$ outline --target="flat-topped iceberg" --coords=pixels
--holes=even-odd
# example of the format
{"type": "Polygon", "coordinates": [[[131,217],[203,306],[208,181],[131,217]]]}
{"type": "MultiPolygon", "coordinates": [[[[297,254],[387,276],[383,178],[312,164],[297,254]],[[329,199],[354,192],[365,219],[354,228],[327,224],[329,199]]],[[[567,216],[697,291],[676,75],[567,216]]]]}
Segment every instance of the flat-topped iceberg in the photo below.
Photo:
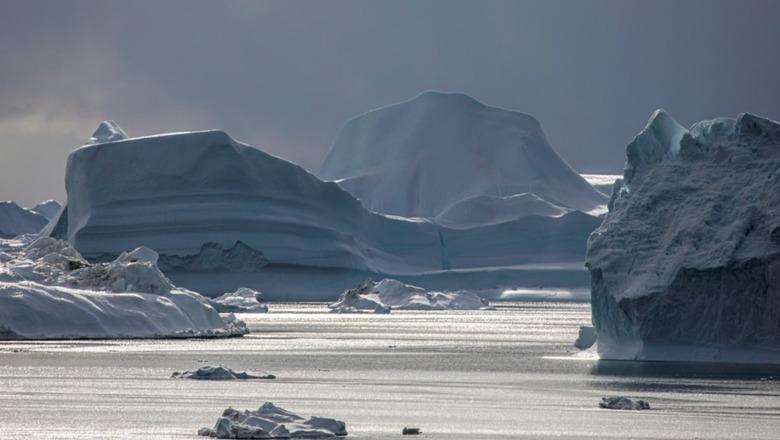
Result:
{"type": "Polygon", "coordinates": [[[159,268],[176,284],[214,295],[244,287],[261,290],[272,299],[300,299],[301,291],[290,288],[311,275],[328,277],[328,282],[301,288],[306,295],[319,295],[316,299],[333,299],[356,280],[432,273],[457,269],[475,269],[461,275],[493,288],[507,281],[496,278],[495,268],[534,263],[579,261],[584,253],[586,237],[599,224],[599,218],[568,209],[556,216],[528,215],[512,219],[512,205],[523,200],[509,200],[509,214],[496,224],[478,219],[466,228],[446,227],[432,220],[384,215],[368,210],[355,197],[333,182],[324,182],[297,165],[236,141],[223,131],[175,133],[102,142],[82,146],[70,154],[66,174],[67,204],[42,232],[46,235],[67,241],[90,261],[111,261],[122,253],[144,245],[159,252],[159,268]]]}
{"type": "Polygon", "coordinates": [[[483,310],[492,308],[488,301],[472,293],[464,291],[445,292],[427,291],[422,288],[402,283],[393,279],[385,279],[378,282],[368,281],[358,287],[345,291],[338,301],[328,306],[332,312],[345,313],[364,311],[373,311],[377,313],[387,313],[394,309],[401,310],[483,310]]]}
{"type": "Polygon", "coordinates": [[[221,337],[244,335],[247,331],[245,324],[231,316],[224,319],[208,303],[207,299],[196,293],[175,287],[156,267],[157,253],[144,247],[120,255],[114,262],[91,264],[66,242],[46,237],[42,237],[30,243],[23,240],[0,240],[0,339],[145,338],[182,337],[221,337]]]}
{"type": "Polygon", "coordinates": [[[347,435],[346,426],[344,422],[338,420],[314,416],[306,418],[277,406],[267,401],[257,410],[253,411],[249,410],[239,411],[232,408],[227,408],[218,420],[213,428],[201,428],[197,435],[223,439],[266,439],[327,438],[347,435]]]}
{"type": "Polygon", "coordinates": [[[624,179],[617,181],[607,216],[590,238],[586,263],[592,278],[592,318],[598,334],[598,351],[601,358],[620,359],[780,363],[780,191],[780,124],[749,114],[696,123],[687,130],[660,110],[627,148],[628,159],[624,179]]]}

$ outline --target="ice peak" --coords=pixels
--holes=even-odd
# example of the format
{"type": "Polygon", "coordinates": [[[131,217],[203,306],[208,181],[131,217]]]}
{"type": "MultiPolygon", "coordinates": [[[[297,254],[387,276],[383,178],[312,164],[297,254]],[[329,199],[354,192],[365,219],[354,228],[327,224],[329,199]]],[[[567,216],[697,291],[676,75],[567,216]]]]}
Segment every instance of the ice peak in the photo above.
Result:
{"type": "Polygon", "coordinates": [[[682,126],[663,109],[654,111],[645,127],[626,148],[627,162],[624,172],[625,182],[630,183],[637,174],[659,162],[668,155],[675,156],[680,152],[680,141],[684,134],[688,133],[687,129],[682,126]]]}
{"type": "Polygon", "coordinates": [[[126,139],[129,137],[114,120],[108,120],[106,121],[102,121],[92,135],[89,141],[90,144],[94,144],[110,142],[126,139]]]}

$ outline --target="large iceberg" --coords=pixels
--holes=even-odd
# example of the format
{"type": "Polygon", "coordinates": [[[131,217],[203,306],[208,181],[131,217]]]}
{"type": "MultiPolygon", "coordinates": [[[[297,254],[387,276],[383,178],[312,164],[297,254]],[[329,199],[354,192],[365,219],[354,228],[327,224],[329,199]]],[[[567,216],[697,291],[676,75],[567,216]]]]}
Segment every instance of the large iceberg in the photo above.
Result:
{"type": "Polygon", "coordinates": [[[735,119],[724,118],[700,122],[686,130],[661,109],[654,114],[645,129],[628,146],[624,179],[617,181],[604,222],[589,238],[586,264],[592,276],[592,318],[598,333],[598,350],[601,358],[620,359],[743,362],[780,362],[780,191],[780,123],[743,113],[735,119]]]}
{"type": "Polygon", "coordinates": [[[175,287],[156,267],[157,253],[144,247],[121,254],[114,262],[91,264],[66,242],[43,236],[30,243],[29,237],[16,240],[0,240],[0,339],[141,338],[182,337],[213,337],[236,336],[246,333],[245,325],[231,316],[224,320],[209,304],[207,299],[196,293],[175,287]]]}
{"type": "MultiPolygon", "coordinates": [[[[319,173],[322,179],[336,181],[362,201],[365,206],[373,211],[409,217],[435,218],[465,201],[473,205],[472,212],[478,214],[488,202],[496,202],[499,215],[497,222],[507,220],[506,212],[512,212],[514,218],[523,214],[559,215],[557,206],[588,212],[606,204],[606,198],[566,164],[549,145],[538,121],[528,114],[487,106],[464,94],[427,91],[408,101],[380,108],[351,119],[341,130],[319,173]],[[537,198],[547,201],[552,207],[533,202],[537,198]],[[523,194],[523,198],[508,198],[523,194]]],[[[447,224],[462,218],[467,207],[460,206],[458,216],[447,215],[447,224]]],[[[467,217],[467,224],[475,222],[467,217]]]]}
{"type": "Polygon", "coordinates": [[[19,235],[37,233],[48,224],[48,219],[43,215],[32,210],[21,207],[17,203],[10,201],[0,202],[0,239],[14,238],[19,235]]]}
{"type": "MultiPolygon", "coordinates": [[[[262,290],[271,299],[298,299],[301,292],[315,292],[320,299],[332,298],[359,279],[393,276],[408,276],[462,269],[471,270],[459,276],[479,279],[483,285],[498,286],[496,267],[580,260],[585,250],[586,236],[600,223],[598,218],[581,212],[568,210],[552,217],[530,215],[493,224],[462,228],[446,227],[431,220],[384,215],[370,211],[336,183],[322,181],[299,166],[235,141],[223,131],[214,130],[139,137],[85,145],[70,154],[66,172],[67,204],[45,229],[43,234],[68,241],[90,261],[111,261],[123,252],[144,245],[159,252],[159,266],[176,284],[215,294],[246,287],[262,290]],[[318,281],[295,288],[289,287],[302,280],[313,280],[311,274],[332,277],[326,284],[318,281]]],[[[519,270],[517,277],[527,276],[519,270]]]]}

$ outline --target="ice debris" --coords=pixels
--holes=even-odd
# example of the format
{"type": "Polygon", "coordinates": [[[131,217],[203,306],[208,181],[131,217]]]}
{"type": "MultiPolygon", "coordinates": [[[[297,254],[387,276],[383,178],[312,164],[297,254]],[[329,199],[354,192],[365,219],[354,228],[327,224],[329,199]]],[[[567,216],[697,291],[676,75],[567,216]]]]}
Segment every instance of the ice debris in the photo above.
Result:
{"type": "Polygon", "coordinates": [[[307,418],[302,417],[292,412],[276,406],[270,402],[266,402],[256,411],[246,410],[242,412],[232,408],[227,408],[218,420],[213,428],[200,428],[197,435],[223,439],[260,439],[273,438],[284,439],[307,438],[327,438],[347,435],[345,423],[338,420],[314,416],[307,418]]]}

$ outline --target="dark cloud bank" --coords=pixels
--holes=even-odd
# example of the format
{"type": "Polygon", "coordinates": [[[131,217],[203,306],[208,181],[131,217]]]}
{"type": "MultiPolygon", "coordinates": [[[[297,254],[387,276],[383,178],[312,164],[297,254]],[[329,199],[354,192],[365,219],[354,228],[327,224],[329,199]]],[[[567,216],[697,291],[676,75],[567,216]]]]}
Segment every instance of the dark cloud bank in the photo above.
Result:
{"type": "Polygon", "coordinates": [[[779,1],[571,1],[472,1],[229,1],[0,1],[0,199],[14,199],[28,205],[46,197],[64,198],[62,184],[66,155],[85,140],[101,119],[114,119],[131,135],[221,127],[237,138],[316,171],[341,125],[350,117],[379,106],[407,99],[426,89],[463,91],[488,104],[527,112],[540,120],[553,146],[570,165],[582,172],[620,172],[624,161],[624,148],[655,108],[664,107],[682,123],[747,111],[780,120],[779,1]]]}

